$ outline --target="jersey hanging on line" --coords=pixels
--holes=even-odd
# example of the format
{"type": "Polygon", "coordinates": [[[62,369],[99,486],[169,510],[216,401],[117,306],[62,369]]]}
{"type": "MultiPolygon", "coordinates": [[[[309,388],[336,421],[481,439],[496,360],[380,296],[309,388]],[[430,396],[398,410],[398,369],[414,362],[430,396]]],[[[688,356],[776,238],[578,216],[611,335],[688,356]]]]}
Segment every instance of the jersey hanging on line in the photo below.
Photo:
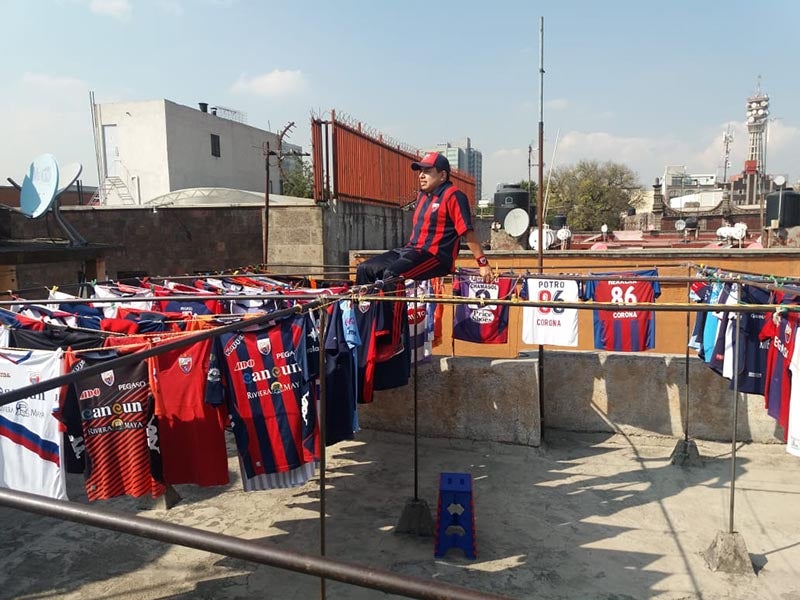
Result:
{"type": "MultiPolygon", "coordinates": [[[[63,461],[62,442],[63,438],[58,422],[53,416],[53,411],[58,408],[59,392],[58,387],[0,407],[0,487],[37,494],[60,500],[67,500],[63,461]]],[[[63,364],[63,351],[34,350],[30,351],[3,349],[0,353],[0,391],[5,392],[31,385],[61,375],[63,364]]]]}
{"type": "Polygon", "coordinates": [[[595,273],[591,275],[622,277],[632,277],[627,280],[597,280],[587,281],[584,288],[583,299],[598,302],[618,303],[621,307],[613,309],[597,309],[593,310],[594,341],[596,349],[620,351],[640,351],[653,348],[655,344],[655,319],[653,311],[641,310],[625,310],[625,304],[654,302],[661,292],[659,281],[640,281],[634,277],[654,277],[658,275],[657,269],[609,273],[595,273]]]}
{"type": "MultiPolygon", "coordinates": [[[[85,484],[88,500],[107,499],[126,494],[137,498],[149,494],[156,498],[164,493],[157,422],[154,413],[154,403],[148,379],[147,361],[131,363],[78,379],[70,385],[56,415],[64,424],[76,456],[85,460],[85,484]]],[[[90,366],[101,364],[119,356],[115,350],[68,356],[67,369],[73,373],[90,366]]]]}
{"type": "Polygon", "coordinates": [[[152,380],[156,414],[158,418],[164,480],[167,484],[194,484],[202,486],[224,485],[229,482],[224,426],[224,413],[221,408],[204,402],[210,356],[213,339],[207,339],[151,357],[152,380]]]}
{"type": "Polygon", "coordinates": [[[214,404],[227,403],[239,454],[243,478],[252,478],[262,474],[289,471],[315,459],[318,441],[315,404],[312,399],[306,352],[306,326],[308,322],[305,315],[293,315],[267,327],[256,330],[225,333],[217,337],[210,363],[206,400],[214,404]]]}
{"type": "Polygon", "coordinates": [[[495,299],[509,299],[514,287],[514,280],[508,277],[501,277],[491,283],[485,283],[480,277],[470,276],[454,276],[453,293],[457,296],[476,299],[475,303],[457,304],[454,314],[453,337],[460,340],[476,343],[487,343],[502,344],[507,343],[508,335],[508,318],[509,306],[505,304],[492,304],[486,302],[495,299]]]}
{"type": "MultiPolygon", "coordinates": [[[[524,306],[523,310],[522,329],[522,341],[526,344],[542,344],[573,347],[578,345],[578,310],[555,307],[536,307],[524,306]]],[[[522,297],[530,301],[577,302],[579,298],[579,290],[577,281],[533,278],[528,278],[523,288],[522,297]]]]}

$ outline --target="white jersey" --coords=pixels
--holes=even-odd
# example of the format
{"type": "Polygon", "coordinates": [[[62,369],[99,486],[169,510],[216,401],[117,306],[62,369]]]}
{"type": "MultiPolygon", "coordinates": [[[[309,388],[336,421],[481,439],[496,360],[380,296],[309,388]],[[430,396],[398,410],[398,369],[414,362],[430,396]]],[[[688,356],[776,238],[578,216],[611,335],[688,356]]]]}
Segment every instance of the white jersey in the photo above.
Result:
{"type": "MultiPolygon", "coordinates": [[[[59,389],[57,388],[0,407],[0,487],[37,494],[63,500],[67,500],[63,462],[62,439],[58,421],[52,414],[59,404],[59,389]]],[[[43,350],[4,350],[0,351],[0,387],[4,391],[17,389],[61,375],[63,367],[63,352],[43,350]]]]}
{"type": "MultiPolygon", "coordinates": [[[[570,308],[536,307],[525,306],[523,310],[522,329],[522,341],[526,344],[542,344],[560,346],[578,346],[578,309],[570,308]]],[[[578,302],[578,286],[577,281],[533,278],[527,278],[528,299],[532,301],[551,301],[578,302]]]]}
{"type": "Polygon", "coordinates": [[[787,433],[787,444],[786,448],[788,453],[800,457],[800,344],[795,343],[793,352],[790,358],[791,386],[790,389],[790,403],[787,433]]]}

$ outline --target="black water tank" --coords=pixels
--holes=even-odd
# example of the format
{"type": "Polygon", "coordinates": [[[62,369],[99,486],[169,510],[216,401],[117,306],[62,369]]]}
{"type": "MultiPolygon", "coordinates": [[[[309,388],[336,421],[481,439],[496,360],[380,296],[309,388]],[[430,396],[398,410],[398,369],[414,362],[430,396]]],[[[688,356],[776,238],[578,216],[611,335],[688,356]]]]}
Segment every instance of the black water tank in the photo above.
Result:
{"type": "Polygon", "coordinates": [[[634,207],[628,207],[627,212],[627,216],[635,216],[636,212],[636,208],[634,207]]]}
{"type": "Polygon", "coordinates": [[[698,220],[696,216],[687,216],[684,221],[685,221],[685,228],[688,229],[697,229],[698,227],[698,220]]]}
{"type": "Polygon", "coordinates": [[[567,219],[566,215],[554,215],[552,222],[552,229],[557,230],[561,229],[565,227],[567,223],[567,219]]]}
{"type": "Polygon", "coordinates": [[[800,193],[790,190],[770,192],[766,197],[766,204],[765,225],[770,228],[774,220],[778,220],[778,227],[791,227],[800,225],[800,193]]]}
{"type": "Polygon", "coordinates": [[[530,213],[530,204],[528,191],[521,187],[511,184],[503,184],[494,195],[494,220],[498,222],[502,225],[507,214],[515,208],[521,208],[530,213]]]}

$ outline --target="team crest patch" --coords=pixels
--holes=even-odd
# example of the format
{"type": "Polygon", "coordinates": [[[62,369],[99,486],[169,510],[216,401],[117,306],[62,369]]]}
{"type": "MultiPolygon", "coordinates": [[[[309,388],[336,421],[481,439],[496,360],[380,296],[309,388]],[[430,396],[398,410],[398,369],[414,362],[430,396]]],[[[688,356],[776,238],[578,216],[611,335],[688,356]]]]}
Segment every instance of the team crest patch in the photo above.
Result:
{"type": "Polygon", "coordinates": [[[433,212],[437,211],[440,205],[440,203],[436,202],[438,203],[433,203],[431,206],[431,211],[433,212]]]}
{"type": "Polygon", "coordinates": [[[791,325],[787,322],[785,329],[785,338],[787,342],[791,340],[792,334],[792,329],[791,325]]]}
{"type": "Polygon", "coordinates": [[[109,370],[101,373],[101,378],[103,382],[108,386],[113,386],[115,379],[114,372],[113,370],[109,370]]]}
{"type": "Polygon", "coordinates": [[[29,380],[31,384],[37,384],[41,381],[41,377],[39,373],[30,373],[29,376],[29,380]]]}
{"type": "Polygon", "coordinates": [[[359,310],[363,313],[366,313],[370,308],[370,302],[368,301],[360,301],[358,305],[359,310]]]}
{"type": "Polygon", "coordinates": [[[184,374],[188,374],[192,368],[192,356],[182,356],[178,358],[178,365],[181,370],[184,374]]]}
{"type": "Polygon", "coordinates": [[[271,342],[269,338],[257,339],[257,348],[261,354],[265,355],[269,355],[271,351],[271,342]]]}

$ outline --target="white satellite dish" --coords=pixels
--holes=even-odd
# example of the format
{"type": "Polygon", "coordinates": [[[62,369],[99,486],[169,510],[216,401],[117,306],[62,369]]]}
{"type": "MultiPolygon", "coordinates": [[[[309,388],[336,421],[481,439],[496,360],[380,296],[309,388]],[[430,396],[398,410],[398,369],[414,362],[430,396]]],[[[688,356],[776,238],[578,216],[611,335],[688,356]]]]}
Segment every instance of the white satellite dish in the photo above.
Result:
{"type": "MultiPolygon", "coordinates": [[[[543,249],[547,249],[555,243],[555,235],[553,231],[546,227],[543,231],[543,236],[545,241],[543,249]]],[[[533,228],[529,236],[529,245],[532,250],[538,251],[539,247],[539,240],[538,229],[533,228]]]]}
{"type": "Polygon", "coordinates": [[[743,223],[737,223],[734,227],[730,228],[731,230],[731,237],[737,240],[741,240],[745,237],[746,233],[746,225],[742,228],[743,223]]]}
{"type": "Polygon", "coordinates": [[[521,208],[513,208],[506,216],[504,220],[503,227],[508,234],[514,237],[517,237],[525,233],[530,223],[528,214],[526,210],[521,208]]]}
{"type": "Polygon", "coordinates": [[[73,163],[70,163],[65,166],[60,168],[59,177],[61,184],[58,188],[55,195],[57,197],[72,186],[77,180],[79,178],[82,171],[82,164],[77,162],[73,163]]]}
{"type": "Polygon", "coordinates": [[[604,234],[608,232],[608,226],[604,223],[601,227],[601,232],[604,234]]]}
{"type": "Polygon", "coordinates": [[[674,223],[674,227],[676,231],[683,231],[686,227],[686,223],[684,220],[680,219],[674,223]]]}
{"type": "Polygon", "coordinates": [[[34,159],[29,168],[21,187],[20,196],[20,209],[22,213],[31,218],[38,218],[48,210],[56,196],[59,179],[59,171],[57,162],[53,154],[44,154],[34,159]]]}
{"type": "Polygon", "coordinates": [[[732,228],[727,226],[723,226],[716,230],[716,237],[726,239],[732,236],[732,228]]]}
{"type": "Polygon", "coordinates": [[[786,177],[782,175],[777,175],[773,180],[774,184],[779,187],[785,185],[786,181],[786,177]]]}
{"type": "Polygon", "coordinates": [[[563,242],[564,241],[568,240],[571,236],[571,232],[568,228],[564,227],[563,227],[556,232],[556,236],[558,240],[563,242]]]}

